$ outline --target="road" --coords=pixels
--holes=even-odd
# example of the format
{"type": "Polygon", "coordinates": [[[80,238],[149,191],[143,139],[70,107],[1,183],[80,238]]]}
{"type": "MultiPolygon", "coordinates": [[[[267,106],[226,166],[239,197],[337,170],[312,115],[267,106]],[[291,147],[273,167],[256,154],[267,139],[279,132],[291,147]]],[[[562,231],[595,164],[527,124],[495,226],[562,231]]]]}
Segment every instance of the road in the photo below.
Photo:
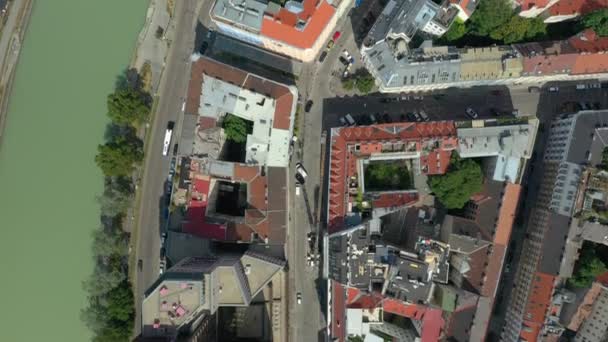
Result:
{"type": "Polygon", "coordinates": [[[162,216],[164,199],[164,183],[167,178],[169,169],[169,157],[162,156],[162,145],[166,126],[168,121],[179,121],[183,100],[186,94],[190,70],[189,59],[194,47],[195,25],[200,1],[194,0],[176,1],[174,20],[174,37],[166,59],[166,65],[158,93],[159,97],[154,119],[148,131],[149,136],[143,177],[141,181],[140,203],[137,211],[138,215],[138,231],[135,251],[136,255],[136,260],[141,259],[143,263],[142,270],[136,273],[134,279],[135,285],[136,307],[135,336],[139,335],[141,328],[141,304],[144,292],[159,277],[160,245],[160,234],[165,222],[162,216]]]}
{"type": "Polygon", "coordinates": [[[11,89],[12,81],[14,75],[14,71],[17,64],[23,37],[29,21],[29,13],[23,11],[28,5],[30,12],[32,4],[30,0],[15,0],[8,6],[8,16],[3,27],[0,28],[0,123],[0,141],[3,134],[11,89]]]}

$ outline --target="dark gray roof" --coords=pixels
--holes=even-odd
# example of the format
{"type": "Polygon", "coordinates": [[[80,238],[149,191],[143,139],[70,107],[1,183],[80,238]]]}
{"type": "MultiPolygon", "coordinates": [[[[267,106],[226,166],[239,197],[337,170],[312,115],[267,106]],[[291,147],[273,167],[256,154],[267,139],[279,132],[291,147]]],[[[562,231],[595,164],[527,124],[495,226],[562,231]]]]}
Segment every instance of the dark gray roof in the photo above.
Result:
{"type": "Polygon", "coordinates": [[[439,238],[435,234],[435,221],[441,221],[442,214],[434,213],[433,220],[423,219],[419,218],[420,209],[424,211],[427,217],[429,217],[431,210],[435,210],[430,208],[408,208],[396,211],[382,217],[382,240],[393,245],[412,252],[419,237],[435,239],[439,238]]]}
{"type": "Polygon", "coordinates": [[[588,162],[589,155],[591,155],[591,164],[594,165],[601,161],[601,153],[608,142],[607,135],[608,129],[604,126],[608,126],[608,111],[604,110],[602,111],[582,112],[577,115],[575,126],[572,135],[566,160],[578,164],[584,164],[588,162]],[[595,135],[591,134],[595,131],[595,135]]]}
{"type": "Polygon", "coordinates": [[[339,235],[329,238],[329,247],[328,245],[329,253],[328,259],[329,269],[329,276],[330,278],[343,284],[347,284],[348,281],[347,276],[347,268],[346,264],[347,260],[347,245],[348,235],[339,235]]]}
{"type": "Polygon", "coordinates": [[[563,254],[568,234],[570,217],[558,214],[552,212],[549,215],[548,228],[543,240],[541,259],[539,265],[539,271],[545,273],[553,275],[558,275],[563,254]]]}
{"type": "Polygon", "coordinates": [[[268,211],[283,211],[287,210],[287,200],[286,196],[287,192],[287,169],[282,167],[268,167],[267,170],[268,192],[268,211]]]}
{"type": "Polygon", "coordinates": [[[429,296],[429,292],[431,288],[432,282],[428,281],[428,265],[423,261],[407,256],[399,256],[391,270],[391,279],[386,292],[391,296],[397,298],[403,301],[408,301],[416,303],[421,302],[425,302],[429,296]]]}

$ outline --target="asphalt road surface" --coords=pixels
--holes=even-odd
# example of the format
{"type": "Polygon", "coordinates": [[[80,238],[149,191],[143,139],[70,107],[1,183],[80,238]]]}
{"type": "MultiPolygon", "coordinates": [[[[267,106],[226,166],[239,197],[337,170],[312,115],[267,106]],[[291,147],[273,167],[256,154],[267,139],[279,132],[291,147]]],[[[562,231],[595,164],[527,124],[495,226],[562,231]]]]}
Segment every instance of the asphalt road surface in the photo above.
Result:
{"type": "MultiPolygon", "coordinates": [[[[182,105],[187,89],[190,67],[189,59],[194,47],[194,30],[200,1],[192,0],[176,1],[174,20],[174,37],[166,61],[166,65],[158,94],[159,98],[154,120],[149,130],[150,137],[141,185],[141,201],[138,213],[138,240],[136,244],[136,260],[141,259],[143,263],[141,271],[136,273],[135,280],[136,311],[135,330],[135,335],[139,335],[141,328],[141,305],[144,293],[159,276],[160,260],[160,237],[161,231],[164,227],[164,219],[160,216],[164,211],[164,184],[168,176],[170,157],[162,155],[163,138],[168,121],[178,121],[181,116],[182,105]]],[[[173,142],[178,139],[174,135],[173,142]]]]}

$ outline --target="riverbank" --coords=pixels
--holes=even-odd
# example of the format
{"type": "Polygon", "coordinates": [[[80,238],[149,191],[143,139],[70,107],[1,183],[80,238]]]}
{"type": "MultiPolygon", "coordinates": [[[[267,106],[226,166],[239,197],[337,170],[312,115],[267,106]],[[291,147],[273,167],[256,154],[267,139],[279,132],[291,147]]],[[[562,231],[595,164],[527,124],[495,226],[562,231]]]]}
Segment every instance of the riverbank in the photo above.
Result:
{"type": "Polygon", "coordinates": [[[0,146],[1,146],[7,119],[8,107],[13,83],[15,76],[22,44],[29,25],[34,0],[16,0],[10,5],[6,24],[2,30],[2,36],[0,36],[0,50],[5,52],[0,61],[0,146]]]}

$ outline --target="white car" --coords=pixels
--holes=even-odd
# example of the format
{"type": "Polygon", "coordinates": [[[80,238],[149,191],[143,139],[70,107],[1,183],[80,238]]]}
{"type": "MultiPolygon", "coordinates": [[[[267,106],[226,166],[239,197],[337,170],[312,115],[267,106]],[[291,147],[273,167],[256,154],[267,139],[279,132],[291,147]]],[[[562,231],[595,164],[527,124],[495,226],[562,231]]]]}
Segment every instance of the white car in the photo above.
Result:
{"type": "Polygon", "coordinates": [[[303,303],[302,302],[302,294],[299,292],[298,292],[296,297],[298,305],[299,304],[303,303]]]}
{"type": "Polygon", "coordinates": [[[473,119],[477,119],[478,115],[478,114],[473,108],[469,107],[467,107],[465,111],[465,112],[469,117],[473,119]]]}
{"type": "Polygon", "coordinates": [[[295,192],[296,196],[299,196],[301,191],[301,185],[298,183],[296,183],[295,192]]]}

